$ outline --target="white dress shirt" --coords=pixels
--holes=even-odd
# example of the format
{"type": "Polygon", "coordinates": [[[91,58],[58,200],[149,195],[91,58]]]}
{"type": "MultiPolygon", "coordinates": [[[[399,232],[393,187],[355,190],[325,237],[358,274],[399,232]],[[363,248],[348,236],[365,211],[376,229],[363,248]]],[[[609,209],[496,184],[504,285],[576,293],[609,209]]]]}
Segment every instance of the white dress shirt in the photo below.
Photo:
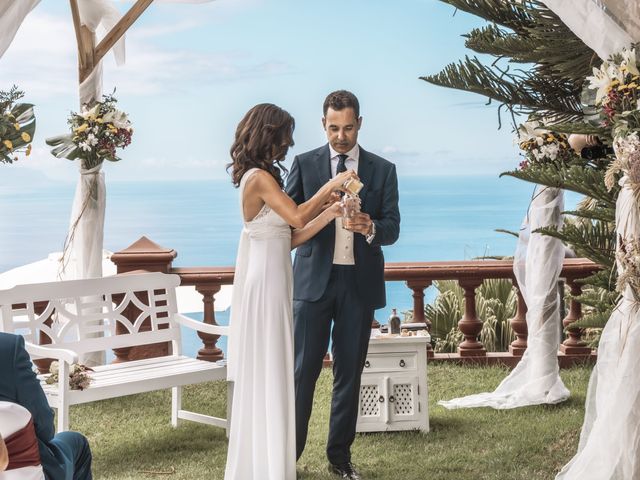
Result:
{"type": "MultiPolygon", "coordinates": [[[[355,265],[355,260],[353,251],[354,245],[354,232],[347,230],[342,227],[342,216],[335,218],[335,231],[336,229],[333,263],[341,265],[355,265]]],[[[357,144],[347,153],[348,157],[345,162],[346,170],[351,170],[358,171],[359,154],[360,154],[359,147],[357,144]]],[[[331,166],[331,170],[332,178],[336,176],[336,172],[339,159],[338,158],[339,153],[329,146],[330,150],[331,166]]]]}

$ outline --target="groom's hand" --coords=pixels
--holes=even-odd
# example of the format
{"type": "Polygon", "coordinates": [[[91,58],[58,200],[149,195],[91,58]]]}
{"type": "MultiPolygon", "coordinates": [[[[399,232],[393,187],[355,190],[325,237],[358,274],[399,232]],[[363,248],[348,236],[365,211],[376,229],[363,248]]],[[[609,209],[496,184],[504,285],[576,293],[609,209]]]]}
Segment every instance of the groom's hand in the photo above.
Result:
{"type": "Polygon", "coordinates": [[[359,233],[366,236],[371,233],[373,223],[368,214],[363,212],[360,212],[355,214],[350,226],[347,230],[354,232],[359,233]]]}

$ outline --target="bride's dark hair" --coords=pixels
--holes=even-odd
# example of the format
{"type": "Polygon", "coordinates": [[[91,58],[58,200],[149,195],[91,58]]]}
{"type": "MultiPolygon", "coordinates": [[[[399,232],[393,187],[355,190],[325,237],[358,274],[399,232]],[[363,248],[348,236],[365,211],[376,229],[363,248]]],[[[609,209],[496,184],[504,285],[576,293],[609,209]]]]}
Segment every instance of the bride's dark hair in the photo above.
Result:
{"type": "Polygon", "coordinates": [[[279,163],[284,159],[289,148],[294,145],[292,136],[296,123],[290,114],[276,105],[266,103],[256,105],[248,111],[237,127],[235,135],[235,140],[230,150],[232,162],[227,165],[227,171],[231,169],[232,182],[238,188],[242,177],[250,168],[258,168],[268,171],[283,189],[284,185],[283,176],[289,171],[279,163]]]}

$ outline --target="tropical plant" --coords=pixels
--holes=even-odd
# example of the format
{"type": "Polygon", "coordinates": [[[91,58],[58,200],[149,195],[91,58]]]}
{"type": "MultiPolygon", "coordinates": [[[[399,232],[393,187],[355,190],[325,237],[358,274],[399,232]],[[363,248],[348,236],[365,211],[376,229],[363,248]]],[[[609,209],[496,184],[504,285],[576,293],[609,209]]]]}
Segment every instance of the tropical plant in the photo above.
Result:
{"type": "MultiPolygon", "coordinates": [[[[487,351],[506,351],[515,337],[509,321],[515,314],[517,306],[517,297],[516,290],[509,279],[486,279],[476,291],[475,299],[477,315],[483,324],[479,339],[487,351]]],[[[465,305],[464,291],[455,280],[433,282],[434,286],[438,289],[439,293],[434,302],[425,306],[425,317],[432,323],[431,334],[436,340],[435,351],[440,353],[455,352],[464,338],[458,327],[458,323],[464,315],[465,305]]]]}

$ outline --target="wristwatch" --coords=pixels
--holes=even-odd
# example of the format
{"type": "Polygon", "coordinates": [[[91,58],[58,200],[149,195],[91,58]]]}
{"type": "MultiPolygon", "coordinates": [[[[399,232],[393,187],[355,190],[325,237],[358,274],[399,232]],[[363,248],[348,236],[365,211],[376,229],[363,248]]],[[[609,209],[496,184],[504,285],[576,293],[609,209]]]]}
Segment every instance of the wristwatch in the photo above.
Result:
{"type": "Polygon", "coordinates": [[[376,232],[376,227],[374,222],[372,222],[370,230],[371,230],[370,233],[365,236],[367,243],[371,244],[375,236],[376,232]]]}

